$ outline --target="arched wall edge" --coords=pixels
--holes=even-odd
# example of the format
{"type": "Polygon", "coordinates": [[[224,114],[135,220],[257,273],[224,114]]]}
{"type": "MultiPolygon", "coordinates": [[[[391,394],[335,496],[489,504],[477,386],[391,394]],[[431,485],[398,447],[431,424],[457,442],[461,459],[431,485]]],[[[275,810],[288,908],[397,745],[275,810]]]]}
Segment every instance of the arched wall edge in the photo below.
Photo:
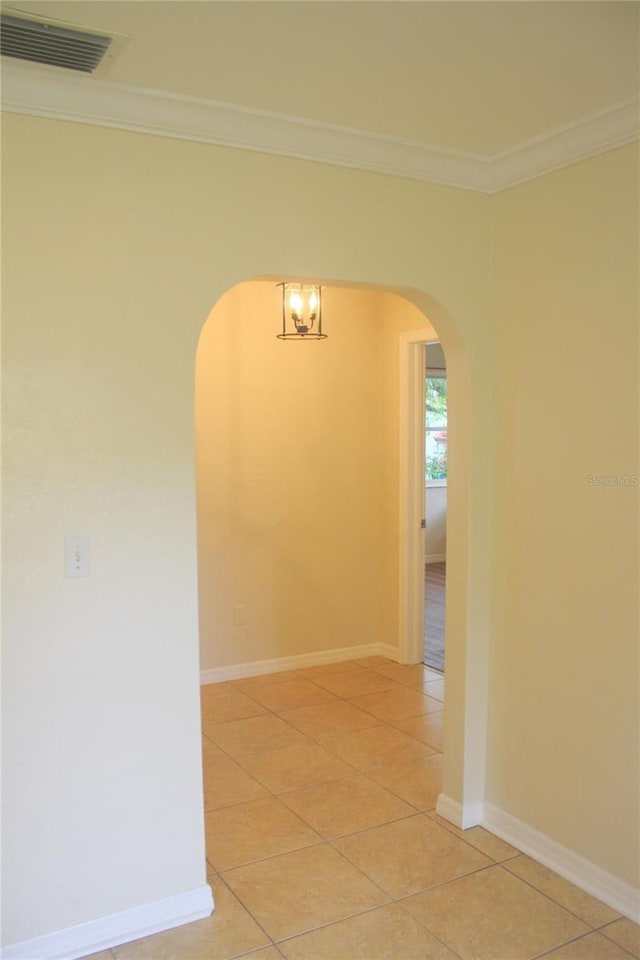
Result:
{"type": "MultiPolygon", "coordinates": [[[[488,651],[483,640],[485,631],[473,631],[473,611],[469,609],[471,567],[469,510],[470,490],[469,452],[470,444],[470,379],[468,353],[461,333],[445,306],[424,290],[354,280],[325,278],[308,273],[295,279],[331,286],[392,294],[411,302],[435,329],[445,352],[449,387],[449,463],[447,537],[447,558],[448,580],[446,603],[447,640],[447,700],[445,714],[445,739],[443,789],[437,804],[438,813],[461,828],[471,827],[481,822],[485,780],[488,689],[488,651]]],[[[407,504],[408,477],[406,457],[409,450],[408,435],[417,425],[404,419],[400,426],[400,457],[401,475],[399,512],[401,533],[399,568],[401,604],[406,604],[411,589],[408,581],[412,552],[408,528],[414,517],[407,504]]],[[[400,337],[400,405],[403,419],[411,408],[411,370],[417,371],[416,357],[411,357],[411,348],[420,347],[426,342],[424,330],[417,330],[400,337]]],[[[217,296],[202,324],[197,340],[196,355],[205,324],[210,321],[221,301],[238,286],[253,281],[281,281],[286,274],[258,274],[239,279],[217,296]]],[[[412,658],[401,635],[398,639],[399,657],[408,662],[412,658]]]]}

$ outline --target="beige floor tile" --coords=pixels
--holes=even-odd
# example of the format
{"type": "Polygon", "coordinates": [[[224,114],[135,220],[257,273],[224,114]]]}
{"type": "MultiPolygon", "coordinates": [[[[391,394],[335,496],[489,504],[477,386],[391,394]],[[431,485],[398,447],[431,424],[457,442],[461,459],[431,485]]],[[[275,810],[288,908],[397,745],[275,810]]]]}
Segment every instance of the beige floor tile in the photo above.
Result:
{"type": "Polygon", "coordinates": [[[275,946],[271,946],[248,954],[244,954],[241,958],[237,958],[237,960],[282,960],[282,954],[275,946]]]}
{"type": "Polygon", "coordinates": [[[406,665],[388,661],[385,663],[371,668],[382,675],[406,686],[421,688],[422,684],[428,680],[427,668],[422,664],[416,664],[406,665]]]}
{"type": "MultiPolygon", "coordinates": [[[[413,680],[409,679],[403,682],[402,685],[421,693],[425,695],[429,695],[429,690],[426,688],[432,683],[438,683],[434,678],[429,678],[426,673],[422,681],[418,675],[413,680]]],[[[442,701],[444,700],[444,696],[440,695],[436,697],[442,701]]],[[[437,693],[442,694],[442,691],[435,690],[437,693]]]]}
{"type": "Polygon", "coordinates": [[[394,721],[392,726],[413,737],[426,743],[439,751],[443,750],[444,711],[439,711],[407,720],[394,721]]]}
{"type": "Polygon", "coordinates": [[[264,684],[258,689],[253,690],[252,696],[271,711],[278,712],[299,707],[322,704],[335,701],[333,694],[314,683],[301,678],[297,678],[274,684],[264,684]]]}
{"type": "Polygon", "coordinates": [[[267,795],[267,790],[235,762],[229,758],[212,760],[204,764],[203,770],[204,790],[204,806],[205,812],[227,806],[256,799],[267,795]]]}
{"type": "Polygon", "coordinates": [[[358,664],[369,669],[375,669],[380,666],[386,666],[394,663],[388,658],[381,656],[368,656],[370,657],[359,658],[354,661],[358,664]]]}
{"type": "Polygon", "coordinates": [[[361,775],[311,787],[281,795],[282,801],[326,839],[331,839],[409,816],[414,813],[413,808],[361,775]]]}
{"type": "Polygon", "coordinates": [[[234,690],[235,686],[233,681],[215,681],[200,685],[200,693],[201,699],[209,697],[222,696],[228,692],[234,690]]]}
{"type": "Polygon", "coordinates": [[[402,897],[482,868],[490,864],[490,860],[421,814],[334,841],[334,846],[393,897],[402,897]]]}
{"type": "Polygon", "coordinates": [[[451,832],[458,837],[476,848],[496,862],[501,862],[521,854],[518,850],[482,827],[476,826],[463,830],[457,827],[434,812],[429,812],[428,816],[434,819],[438,824],[451,832]]]}
{"type": "Polygon", "coordinates": [[[601,933],[625,949],[635,957],[640,959],[640,927],[627,918],[623,918],[607,926],[602,928],[601,933]]]}
{"type": "Polygon", "coordinates": [[[324,677],[353,672],[364,668],[360,666],[360,661],[346,660],[337,663],[323,664],[306,668],[302,668],[298,671],[300,675],[306,678],[324,677]]]}
{"type": "Polygon", "coordinates": [[[464,960],[495,960],[499,958],[527,960],[590,931],[585,924],[501,867],[495,866],[418,894],[402,902],[426,927],[464,960]]]}
{"type": "Polygon", "coordinates": [[[260,924],[275,941],[288,938],[380,905],[388,900],[383,892],[327,844],[323,844],[229,871],[224,878],[260,924]]]}
{"type": "Polygon", "coordinates": [[[349,701],[352,705],[373,715],[386,722],[390,722],[408,719],[442,709],[442,703],[411,689],[398,686],[397,689],[370,694],[354,698],[349,701]]]}
{"type": "Polygon", "coordinates": [[[339,732],[346,733],[376,725],[376,720],[371,714],[367,713],[344,701],[337,702],[325,705],[306,707],[288,711],[284,716],[287,722],[311,738],[318,740],[325,734],[339,732]]]}
{"type": "Polygon", "coordinates": [[[607,923],[620,918],[620,914],[544,866],[525,855],[521,855],[504,863],[504,867],[543,893],[593,927],[600,927],[607,923]]]}
{"type": "Polygon", "coordinates": [[[113,956],[114,956],[110,950],[108,950],[95,954],[88,955],[85,957],[79,959],[81,960],[113,960],[113,956]]]}
{"type": "Polygon", "coordinates": [[[201,687],[201,712],[203,724],[217,723],[265,714],[266,708],[240,691],[228,685],[212,684],[201,687]]]}
{"type": "Polygon", "coordinates": [[[439,942],[399,905],[390,904],[281,943],[279,947],[287,960],[373,960],[455,960],[455,955],[439,942]]]}
{"type": "Polygon", "coordinates": [[[319,835],[276,798],[270,797],[209,812],[205,816],[207,859],[215,869],[221,871],[311,845],[320,841],[319,835]]]}
{"type": "Polygon", "coordinates": [[[443,701],[445,700],[445,682],[443,678],[438,680],[429,680],[424,684],[423,689],[424,694],[443,701]]]}
{"type": "Polygon", "coordinates": [[[370,770],[396,762],[407,761],[434,754],[435,750],[426,744],[392,727],[385,725],[376,726],[346,734],[335,734],[323,736],[321,741],[324,747],[361,771],[370,770]]]}
{"type": "Polygon", "coordinates": [[[269,939],[234,895],[222,881],[218,880],[214,886],[215,909],[212,916],[112,949],[116,960],[226,960],[268,944],[269,939]]]}
{"type": "Polygon", "coordinates": [[[276,673],[264,674],[251,677],[243,678],[232,681],[233,686],[252,697],[254,690],[260,690],[262,687],[284,682],[288,682],[299,677],[298,671],[284,671],[276,673]]]}
{"type": "Polygon", "coordinates": [[[365,670],[361,668],[350,672],[322,677],[316,677],[316,682],[324,688],[337,696],[345,699],[382,691],[392,689],[396,686],[395,681],[369,670],[365,670]]]}
{"type": "Polygon", "coordinates": [[[227,755],[215,744],[207,737],[203,735],[202,740],[202,760],[204,764],[216,759],[225,759],[227,755]]]}
{"type": "Polygon", "coordinates": [[[442,789],[442,773],[443,759],[441,753],[436,755],[404,763],[393,764],[370,772],[370,777],[382,786],[419,810],[424,811],[435,809],[438,797],[442,789]]]}
{"type": "Polygon", "coordinates": [[[316,743],[307,742],[299,745],[248,755],[237,759],[241,766],[273,793],[277,794],[307,786],[323,783],[353,775],[354,769],[316,743]]]}
{"type": "Polygon", "coordinates": [[[304,736],[283,720],[266,712],[266,715],[205,726],[205,735],[224,750],[228,754],[235,757],[264,750],[270,750],[308,742],[304,736]]]}
{"type": "Polygon", "coordinates": [[[593,932],[570,943],[544,954],[543,960],[631,960],[629,953],[597,932],[593,932]]]}

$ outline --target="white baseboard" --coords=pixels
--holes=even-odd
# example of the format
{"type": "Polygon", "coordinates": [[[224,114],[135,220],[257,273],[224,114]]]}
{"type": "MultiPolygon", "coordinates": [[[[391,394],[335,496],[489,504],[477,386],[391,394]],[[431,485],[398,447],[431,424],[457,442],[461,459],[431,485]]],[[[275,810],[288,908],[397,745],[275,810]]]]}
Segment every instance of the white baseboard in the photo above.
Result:
{"type": "Polygon", "coordinates": [[[428,564],[444,562],[446,561],[446,552],[441,554],[430,554],[425,556],[425,563],[428,564]]]}
{"type": "Polygon", "coordinates": [[[459,828],[464,830],[480,824],[482,817],[483,803],[467,804],[462,804],[456,801],[444,794],[440,794],[437,801],[436,808],[436,813],[459,828]]]}
{"type": "Polygon", "coordinates": [[[399,663],[399,651],[398,646],[394,647],[389,644],[380,643],[377,645],[378,651],[376,655],[385,657],[399,663]]]}
{"type": "Polygon", "coordinates": [[[484,803],[481,823],[484,827],[534,859],[636,923],[640,923],[640,891],[627,884],[596,865],[576,854],[530,826],[489,803],[484,803]]]}
{"type": "Polygon", "coordinates": [[[210,668],[201,670],[200,677],[201,685],[303,668],[339,662],[371,656],[382,656],[398,661],[398,649],[387,644],[379,643],[371,643],[357,646],[339,648],[266,660],[249,662],[221,667],[210,668]]]}
{"type": "Polygon", "coordinates": [[[215,907],[210,886],[206,885],[188,892],[126,910],[29,940],[7,946],[2,951],[2,960],[73,960],[199,919],[209,916],[215,907]]]}

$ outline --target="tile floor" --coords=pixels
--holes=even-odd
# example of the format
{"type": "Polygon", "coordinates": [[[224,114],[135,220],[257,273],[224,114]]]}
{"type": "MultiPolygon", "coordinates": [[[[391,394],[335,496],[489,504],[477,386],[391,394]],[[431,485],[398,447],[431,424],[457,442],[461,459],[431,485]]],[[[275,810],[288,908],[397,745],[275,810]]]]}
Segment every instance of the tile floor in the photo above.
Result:
{"type": "Polygon", "coordinates": [[[212,917],[94,955],[93,960],[317,960],[530,960],[627,960],[640,957],[640,928],[478,826],[462,833],[433,812],[440,788],[444,678],[426,667],[397,665],[379,656],[365,659],[207,686],[202,689],[204,780],[208,875],[217,907],[212,917]]]}

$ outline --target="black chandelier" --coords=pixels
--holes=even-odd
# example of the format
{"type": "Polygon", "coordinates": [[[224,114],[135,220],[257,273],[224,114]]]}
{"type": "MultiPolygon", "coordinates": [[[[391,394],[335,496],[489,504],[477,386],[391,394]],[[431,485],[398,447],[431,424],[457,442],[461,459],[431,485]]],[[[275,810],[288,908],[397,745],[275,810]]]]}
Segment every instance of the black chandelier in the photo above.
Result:
{"type": "Polygon", "coordinates": [[[284,282],[277,285],[282,288],[282,332],[277,335],[278,339],[315,340],[325,339],[327,335],[322,332],[322,310],[321,285],[284,282]]]}

